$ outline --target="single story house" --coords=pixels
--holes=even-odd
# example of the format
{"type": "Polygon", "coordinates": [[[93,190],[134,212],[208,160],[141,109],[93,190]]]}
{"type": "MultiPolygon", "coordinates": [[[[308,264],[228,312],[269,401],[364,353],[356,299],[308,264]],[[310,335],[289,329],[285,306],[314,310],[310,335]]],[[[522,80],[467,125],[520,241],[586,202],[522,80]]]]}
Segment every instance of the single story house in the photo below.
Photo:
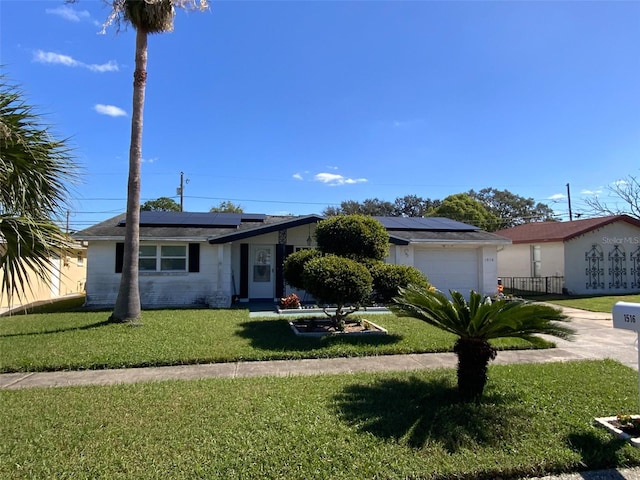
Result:
{"type": "Polygon", "coordinates": [[[626,215],[614,215],[604,217],[581,219],[565,222],[538,222],[525,224],[496,232],[499,235],[509,238],[513,244],[501,247],[498,252],[498,272],[500,277],[564,277],[564,289],[571,294],[618,294],[640,292],[640,220],[626,215]]]}
{"type": "MultiPolygon", "coordinates": [[[[214,307],[229,307],[233,301],[274,301],[294,291],[284,281],[282,267],[287,255],[300,249],[315,248],[314,227],[323,218],[317,215],[297,216],[272,216],[260,214],[164,212],[141,212],[140,222],[139,281],[143,308],[199,304],[214,307]]],[[[412,218],[376,217],[386,228],[389,234],[389,251],[388,262],[415,266],[427,275],[432,284],[445,292],[452,288],[468,294],[471,289],[488,294],[495,293],[497,286],[497,247],[509,244],[511,240],[481,230],[476,227],[444,218],[412,218]]],[[[114,304],[121,278],[125,225],[125,215],[121,214],[74,234],[88,248],[87,306],[110,306],[114,304]]]]}

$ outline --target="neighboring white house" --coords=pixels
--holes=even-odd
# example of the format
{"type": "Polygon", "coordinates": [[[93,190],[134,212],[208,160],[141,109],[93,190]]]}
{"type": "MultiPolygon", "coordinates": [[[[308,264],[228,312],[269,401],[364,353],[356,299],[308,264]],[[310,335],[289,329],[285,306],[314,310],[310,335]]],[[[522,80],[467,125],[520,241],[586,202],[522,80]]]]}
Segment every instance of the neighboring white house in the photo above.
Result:
{"type": "Polygon", "coordinates": [[[640,291],[640,220],[626,215],[611,216],[577,220],[566,222],[538,222],[525,224],[495,232],[512,240],[512,244],[500,248],[498,253],[499,265],[498,271],[500,277],[530,277],[534,278],[555,277],[564,277],[564,288],[568,293],[577,294],[631,293],[640,291]]]}
{"type": "MultiPolygon", "coordinates": [[[[214,307],[229,307],[234,299],[275,301],[293,291],[284,282],[282,266],[287,255],[300,249],[315,248],[314,231],[320,216],[270,216],[259,214],[163,212],[140,212],[140,290],[142,307],[193,305],[208,305],[214,307]]],[[[510,240],[466,224],[443,218],[413,218],[375,217],[387,228],[390,245],[387,262],[415,266],[427,275],[431,283],[441,290],[455,289],[466,294],[472,289],[486,294],[494,294],[497,287],[497,247],[509,244],[510,240]]],[[[87,306],[110,306],[114,304],[121,276],[125,215],[121,214],[77,233],[75,237],[88,247],[87,306]]]]}

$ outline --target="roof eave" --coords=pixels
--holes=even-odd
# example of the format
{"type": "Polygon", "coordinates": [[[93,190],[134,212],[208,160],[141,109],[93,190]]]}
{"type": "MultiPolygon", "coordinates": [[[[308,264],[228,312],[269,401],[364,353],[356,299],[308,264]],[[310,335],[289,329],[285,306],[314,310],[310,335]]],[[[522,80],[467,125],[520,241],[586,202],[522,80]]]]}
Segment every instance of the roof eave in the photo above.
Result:
{"type": "Polygon", "coordinates": [[[411,239],[409,243],[416,244],[441,244],[464,245],[509,245],[513,242],[509,239],[504,239],[470,240],[457,240],[435,239],[411,239]]]}
{"type": "MultiPolygon", "coordinates": [[[[190,236],[180,237],[172,236],[168,237],[148,236],[139,236],[140,241],[183,242],[207,242],[207,237],[203,236],[190,236]]],[[[107,241],[124,241],[124,235],[118,236],[108,235],[110,236],[90,236],[74,237],[76,240],[84,242],[107,241]]]]}
{"type": "Polygon", "coordinates": [[[262,225],[258,227],[225,234],[217,236],[209,236],[207,240],[210,244],[221,244],[230,243],[238,240],[242,240],[265,234],[276,232],[282,230],[316,223],[324,218],[316,215],[310,215],[303,217],[297,217],[279,222],[266,225],[262,225]]]}

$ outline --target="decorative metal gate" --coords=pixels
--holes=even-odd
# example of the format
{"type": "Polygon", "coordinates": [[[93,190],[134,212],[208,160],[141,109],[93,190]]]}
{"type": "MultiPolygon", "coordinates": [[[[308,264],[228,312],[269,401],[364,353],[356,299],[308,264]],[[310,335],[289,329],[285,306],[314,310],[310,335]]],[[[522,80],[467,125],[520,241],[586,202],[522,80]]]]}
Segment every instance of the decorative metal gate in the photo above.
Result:
{"type": "Polygon", "coordinates": [[[630,258],[631,268],[630,272],[631,278],[631,288],[640,288],[640,245],[636,250],[631,253],[630,258]]]}
{"type": "Polygon", "coordinates": [[[585,252],[585,260],[587,264],[586,273],[587,280],[586,285],[586,289],[604,289],[604,283],[603,279],[604,275],[604,270],[603,266],[604,261],[604,257],[602,249],[599,245],[594,244],[588,252],[585,252]]]}
{"type": "Polygon", "coordinates": [[[608,254],[609,268],[609,288],[619,289],[622,288],[627,288],[626,273],[626,253],[620,246],[616,245],[608,254]]]}

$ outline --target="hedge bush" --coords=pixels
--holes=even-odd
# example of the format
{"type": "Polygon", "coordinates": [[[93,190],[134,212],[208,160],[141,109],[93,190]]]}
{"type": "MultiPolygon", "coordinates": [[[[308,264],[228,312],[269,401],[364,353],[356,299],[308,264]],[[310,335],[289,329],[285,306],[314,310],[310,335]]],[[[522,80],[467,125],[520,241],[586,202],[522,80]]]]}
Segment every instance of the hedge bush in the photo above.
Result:
{"type": "Polygon", "coordinates": [[[347,215],[345,216],[337,216],[326,219],[318,223],[315,234],[318,249],[327,254],[333,254],[359,260],[365,258],[383,260],[388,254],[389,236],[384,226],[378,221],[370,217],[362,215],[347,215]]]}
{"type": "Polygon", "coordinates": [[[373,289],[372,300],[377,303],[388,304],[399,292],[399,288],[405,288],[411,284],[421,287],[428,288],[429,284],[428,280],[421,271],[412,266],[389,264],[382,262],[377,262],[370,267],[370,272],[373,279],[373,289]]]}
{"type": "Polygon", "coordinates": [[[287,256],[283,266],[283,274],[286,282],[294,288],[299,289],[305,289],[303,278],[303,270],[306,263],[312,259],[321,256],[321,252],[315,249],[303,249],[305,250],[300,250],[287,256]]]}
{"type": "Polygon", "coordinates": [[[344,306],[349,305],[357,307],[368,299],[372,293],[373,278],[366,267],[354,260],[331,254],[310,259],[304,266],[303,277],[305,289],[321,303],[336,306],[336,312],[332,319],[338,328],[344,328],[344,318],[352,311],[345,311],[344,306]]]}

